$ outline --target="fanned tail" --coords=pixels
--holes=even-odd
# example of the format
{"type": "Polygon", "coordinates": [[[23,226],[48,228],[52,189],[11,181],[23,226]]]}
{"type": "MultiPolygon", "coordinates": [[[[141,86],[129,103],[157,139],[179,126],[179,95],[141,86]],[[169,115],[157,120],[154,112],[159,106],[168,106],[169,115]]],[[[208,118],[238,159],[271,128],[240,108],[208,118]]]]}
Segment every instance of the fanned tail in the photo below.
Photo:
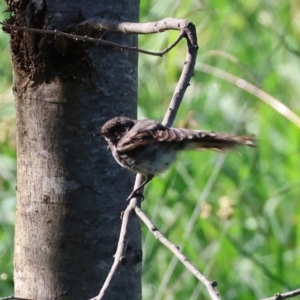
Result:
{"type": "Polygon", "coordinates": [[[186,150],[209,149],[213,150],[220,151],[230,150],[235,148],[239,145],[243,145],[251,147],[256,147],[254,140],[254,135],[250,135],[238,136],[220,132],[202,131],[196,130],[192,130],[181,128],[169,128],[163,131],[158,131],[155,137],[158,141],[173,142],[181,142],[177,143],[179,150],[186,150]]]}

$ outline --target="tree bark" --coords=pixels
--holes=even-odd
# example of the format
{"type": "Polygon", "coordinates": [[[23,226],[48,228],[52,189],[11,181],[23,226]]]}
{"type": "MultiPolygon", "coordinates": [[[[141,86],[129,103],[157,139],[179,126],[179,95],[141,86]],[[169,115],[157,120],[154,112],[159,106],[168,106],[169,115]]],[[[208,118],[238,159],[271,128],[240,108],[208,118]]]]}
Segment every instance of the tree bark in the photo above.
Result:
{"type": "MultiPolygon", "coordinates": [[[[40,34],[17,31],[10,31],[14,77],[14,90],[17,118],[17,137],[18,175],[14,262],[15,296],[30,299],[87,299],[97,295],[112,263],[120,228],[120,215],[126,204],[125,200],[133,186],[133,174],[119,167],[106,149],[106,143],[92,138],[101,125],[110,118],[119,115],[135,117],[137,92],[137,54],[104,46],[98,46],[40,34]]],[[[9,23],[30,27],[65,30],[68,26],[99,14],[109,18],[137,22],[139,8],[138,1],[71,0],[23,1],[8,1],[9,8],[13,13],[9,23]]],[[[128,243],[128,263],[120,268],[107,299],[141,299],[141,265],[140,261],[141,245],[140,223],[134,218],[128,243]]],[[[136,46],[136,37],[115,33],[108,33],[105,37],[110,41],[136,46]]]]}

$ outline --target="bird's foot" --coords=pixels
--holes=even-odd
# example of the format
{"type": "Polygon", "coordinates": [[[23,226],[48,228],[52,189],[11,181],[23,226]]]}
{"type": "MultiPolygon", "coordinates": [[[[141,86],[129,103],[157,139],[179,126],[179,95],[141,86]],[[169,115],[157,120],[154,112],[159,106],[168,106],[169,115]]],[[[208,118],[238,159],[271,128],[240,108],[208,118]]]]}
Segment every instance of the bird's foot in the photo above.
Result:
{"type": "Polygon", "coordinates": [[[128,202],[133,198],[137,197],[141,197],[141,201],[145,200],[144,199],[144,197],[143,192],[140,192],[145,185],[150,181],[151,181],[154,176],[155,175],[148,175],[145,179],[136,189],[132,191],[130,195],[128,196],[127,201],[128,202]]]}
{"type": "Polygon", "coordinates": [[[144,199],[144,197],[143,193],[140,193],[138,189],[134,190],[133,190],[127,198],[126,202],[127,201],[128,202],[133,198],[137,197],[141,197],[142,198],[141,201],[145,200],[144,199]]]}

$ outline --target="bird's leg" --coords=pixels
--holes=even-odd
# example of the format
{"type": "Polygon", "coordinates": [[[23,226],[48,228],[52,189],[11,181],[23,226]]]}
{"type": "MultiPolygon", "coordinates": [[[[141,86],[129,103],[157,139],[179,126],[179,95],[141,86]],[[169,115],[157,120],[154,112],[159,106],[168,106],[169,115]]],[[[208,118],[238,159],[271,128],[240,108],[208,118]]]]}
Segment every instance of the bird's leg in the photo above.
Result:
{"type": "Polygon", "coordinates": [[[143,193],[140,193],[139,190],[144,187],[147,183],[151,181],[154,176],[152,175],[150,175],[144,178],[146,179],[135,189],[131,192],[127,199],[127,201],[130,201],[132,198],[137,197],[142,197],[142,201],[144,200],[144,196],[143,193]]]}

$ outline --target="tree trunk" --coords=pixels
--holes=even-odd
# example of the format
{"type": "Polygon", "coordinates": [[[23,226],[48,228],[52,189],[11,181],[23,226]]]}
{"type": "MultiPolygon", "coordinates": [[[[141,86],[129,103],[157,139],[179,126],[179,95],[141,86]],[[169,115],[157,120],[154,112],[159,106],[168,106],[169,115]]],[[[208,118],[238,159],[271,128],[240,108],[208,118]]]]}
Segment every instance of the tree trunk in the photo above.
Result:
{"type": "MultiPolygon", "coordinates": [[[[106,148],[106,141],[93,139],[93,135],[106,120],[117,115],[126,115],[135,118],[137,91],[137,54],[105,46],[98,46],[52,36],[22,31],[10,31],[14,76],[14,92],[17,116],[17,139],[18,175],[14,262],[15,296],[30,299],[87,299],[97,295],[112,263],[118,239],[121,221],[119,216],[126,205],[125,199],[133,187],[133,175],[118,166],[106,148]]],[[[7,1],[13,15],[8,22],[28,27],[64,30],[69,26],[99,14],[106,18],[111,18],[126,21],[138,21],[139,1],[123,1],[83,0],[52,1],[23,0],[19,1],[7,1]]],[[[141,265],[137,258],[119,270],[107,299],[141,299],[141,265]]],[[[131,237],[128,243],[128,256],[134,257],[141,249],[140,225],[137,219],[132,222],[131,237]]],[[[104,38],[116,42],[136,46],[136,38],[115,33],[108,33],[104,38]]]]}

